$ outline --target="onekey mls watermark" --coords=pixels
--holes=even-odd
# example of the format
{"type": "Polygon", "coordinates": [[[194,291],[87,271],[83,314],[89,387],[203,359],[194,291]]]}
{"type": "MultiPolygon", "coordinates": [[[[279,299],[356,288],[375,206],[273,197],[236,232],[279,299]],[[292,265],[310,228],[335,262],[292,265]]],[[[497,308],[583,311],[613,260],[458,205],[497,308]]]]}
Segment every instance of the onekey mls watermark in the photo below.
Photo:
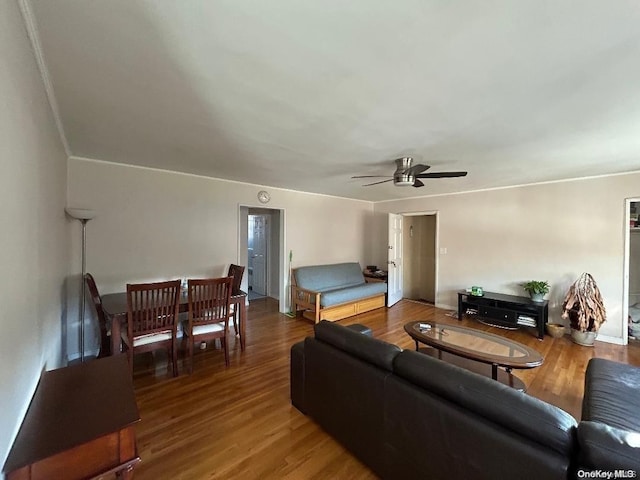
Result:
{"type": "Polygon", "coordinates": [[[633,479],[637,478],[637,472],[634,470],[625,470],[621,469],[615,470],[583,470],[581,469],[577,471],[577,478],[582,479],[633,479]]]}

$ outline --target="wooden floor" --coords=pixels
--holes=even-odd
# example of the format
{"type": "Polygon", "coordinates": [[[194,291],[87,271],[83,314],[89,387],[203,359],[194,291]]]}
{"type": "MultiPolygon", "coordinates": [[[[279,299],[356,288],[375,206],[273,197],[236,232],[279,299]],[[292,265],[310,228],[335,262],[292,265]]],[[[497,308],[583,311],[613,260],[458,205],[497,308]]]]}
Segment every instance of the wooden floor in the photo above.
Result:
{"type": "MultiPolygon", "coordinates": [[[[254,479],[361,479],[376,478],[371,472],[310,420],[291,406],[289,396],[289,352],[291,345],[312,334],[313,325],[303,320],[290,318],[277,312],[277,303],[269,298],[251,302],[248,312],[246,352],[241,353],[237,339],[231,339],[231,366],[225,369],[223,353],[212,345],[205,350],[196,350],[193,375],[188,375],[182,367],[180,377],[173,378],[167,373],[166,356],[146,354],[136,356],[134,379],[137,400],[142,419],[137,428],[138,448],[142,461],[135,472],[136,479],[224,479],[231,478],[254,479]]],[[[585,367],[591,357],[602,357],[640,366],[640,345],[625,347],[597,342],[594,348],[577,346],[568,338],[536,340],[534,329],[508,331],[483,325],[472,319],[466,319],[460,324],[499,334],[526,344],[540,351],[545,359],[543,366],[530,370],[513,371],[528,385],[528,393],[564,409],[579,419],[585,367]]],[[[413,350],[414,344],[402,328],[406,322],[417,320],[436,320],[443,323],[459,323],[443,311],[426,304],[404,300],[390,309],[383,308],[341,321],[342,324],[361,323],[371,327],[376,337],[413,350]]]]}

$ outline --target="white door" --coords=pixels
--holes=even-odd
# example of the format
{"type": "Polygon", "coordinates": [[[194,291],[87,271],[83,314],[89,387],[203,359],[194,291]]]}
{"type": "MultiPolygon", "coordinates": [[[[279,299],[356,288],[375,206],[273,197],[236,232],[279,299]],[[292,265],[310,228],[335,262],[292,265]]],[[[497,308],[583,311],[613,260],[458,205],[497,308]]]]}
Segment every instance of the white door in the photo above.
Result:
{"type": "Polygon", "coordinates": [[[252,263],[252,289],[254,293],[261,295],[266,295],[266,275],[267,271],[266,266],[267,238],[268,219],[266,215],[254,215],[253,218],[253,240],[252,263]]]}
{"type": "Polygon", "coordinates": [[[403,219],[402,215],[389,214],[389,225],[388,262],[388,284],[387,307],[391,307],[403,297],[402,283],[403,274],[402,269],[402,231],[403,219]]]}

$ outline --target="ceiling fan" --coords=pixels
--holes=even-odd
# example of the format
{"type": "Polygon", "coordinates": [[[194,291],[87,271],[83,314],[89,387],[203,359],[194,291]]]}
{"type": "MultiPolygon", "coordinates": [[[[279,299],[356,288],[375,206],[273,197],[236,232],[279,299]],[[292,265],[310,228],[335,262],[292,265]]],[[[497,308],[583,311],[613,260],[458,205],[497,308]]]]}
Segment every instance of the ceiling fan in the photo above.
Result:
{"type": "Polygon", "coordinates": [[[389,177],[388,179],[363,185],[364,186],[370,186],[393,181],[395,186],[408,186],[421,187],[425,184],[419,179],[428,178],[443,178],[462,177],[467,175],[467,171],[447,172],[423,173],[431,167],[428,165],[418,164],[412,165],[413,161],[413,157],[402,157],[395,160],[396,166],[396,170],[392,176],[368,175],[350,177],[354,179],[359,178],[382,178],[389,177]]]}

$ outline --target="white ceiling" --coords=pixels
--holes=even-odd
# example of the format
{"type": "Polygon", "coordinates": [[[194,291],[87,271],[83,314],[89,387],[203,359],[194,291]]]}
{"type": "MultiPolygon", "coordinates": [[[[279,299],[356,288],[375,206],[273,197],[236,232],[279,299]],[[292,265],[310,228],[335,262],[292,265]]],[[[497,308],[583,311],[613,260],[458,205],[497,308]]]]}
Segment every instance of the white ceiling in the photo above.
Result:
{"type": "Polygon", "coordinates": [[[76,156],[167,169],[226,179],[374,201],[640,170],[640,3],[636,0],[523,0],[517,1],[367,0],[307,2],[296,0],[263,1],[159,0],[32,0],[39,36],[71,153],[76,156]],[[365,188],[352,175],[392,174],[394,158],[407,154],[432,167],[430,171],[468,170],[466,178],[428,179],[422,189],[385,184],[365,188]]]}

